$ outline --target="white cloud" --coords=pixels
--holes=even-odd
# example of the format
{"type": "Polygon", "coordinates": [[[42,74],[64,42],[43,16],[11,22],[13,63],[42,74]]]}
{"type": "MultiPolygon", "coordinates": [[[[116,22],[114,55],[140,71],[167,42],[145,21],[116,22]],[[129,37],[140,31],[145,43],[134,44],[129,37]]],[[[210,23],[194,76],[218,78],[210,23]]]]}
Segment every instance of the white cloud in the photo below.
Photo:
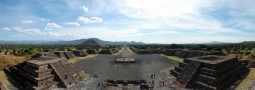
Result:
{"type": "Polygon", "coordinates": [[[103,21],[103,19],[98,17],[92,17],[86,18],[82,16],[79,16],[79,18],[77,18],[77,22],[82,23],[87,23],[85,24],[92,23],[102,23],[103,21]]]}
{"type": "Polygon", "coordinates": [[[77,22],[64,22],[64,24],[69,25],[71,25],[79,27],[81,25],[77,22]]]}
{"type": "Polygon", "coordinates": [[[21,21],[23,24],[32,24],[34,22],[31,20],[25,20],[21,21]]]}
{"type": "Polygon", "coordinates": [[[41,34],[41,31],[38,29],[25,28],[15,27],[11,29],[18,32],[20,32],[28,34],[41,34]]]}
{"type": "Polygon", "coordinates": [[[41,18],[40,20],[43,21],[50,21],[50,19],[41,18]]]}
{"type": "Polygon", "coordinates": [[[47,23],[46,27],[45,25],[45,30],[51,30],[61,28],[61,26],[55,23],[47,23]]]}
{"type": "Polygon", "coordinates": [[[7,31],[12,30],[8,27],[3,27],[2,30],[6,30],[7,31]]]}
{"type": "Polygon", "coordinates": [[[79,6],[79,9],[80,7],[83,11],[83,12],[87,13],[89,9],[87,8],[89,7],[87,7],[83,5],[84,6],[79,6]]]}

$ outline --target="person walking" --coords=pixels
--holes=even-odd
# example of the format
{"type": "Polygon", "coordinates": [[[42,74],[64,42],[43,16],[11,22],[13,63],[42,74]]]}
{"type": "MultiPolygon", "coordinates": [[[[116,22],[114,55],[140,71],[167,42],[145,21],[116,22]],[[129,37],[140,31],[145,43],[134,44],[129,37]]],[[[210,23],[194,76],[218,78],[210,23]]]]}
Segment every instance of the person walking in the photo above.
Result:
{"type": "Polygon", "coordinates": [[[162,83],[164,88],[164,81],[162,83]]]}

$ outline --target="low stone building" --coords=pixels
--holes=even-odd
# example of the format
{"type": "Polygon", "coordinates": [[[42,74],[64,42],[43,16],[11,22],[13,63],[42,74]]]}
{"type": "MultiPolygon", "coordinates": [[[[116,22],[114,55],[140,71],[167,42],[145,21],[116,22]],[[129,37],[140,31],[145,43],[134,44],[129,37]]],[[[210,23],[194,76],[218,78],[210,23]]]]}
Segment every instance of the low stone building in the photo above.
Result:
{"type": "Polygon", "coordinates": [[[89,54],[98,54],[98,50],[96,49],[87,49],[86,53],[87,52],[89,54]]]}
{"type": "Polygon", "coordinates": [[[77,57],[70,51],[55,51],[52,53],[54,53],[60,58],[65,57],[63,58],[71,59],[75,57],[77,57]]]}
{"type": "Polygon", "coordinates": [[[76,75],[80,70],[75,67],[75,66],[66,62],[68,61],[64,58],[59,58],[47,57],[43,56],[39,58],[34,58],[21,64],[5,69],[5,71],[21,85],[23,90],[45,90],[59,87],[64,88],[68,88],[72,86],[76,83],[76,80],[74,78],[76,75]]]}
{"type": "Polygon", "coordinates": [[[113,51],[110,49],[103,49],[98,53],[101,54],[113,54],[113,51]]]}
{"type": "Polygon", "coordinates": [[[58,55],[54,54],[56,53],[50,52],[38,52],[37,54],[32,57],[34,58],[47,57],[59,58],[58,57],[58,55]]]}
{"type": "Polygon", "coordinates": [[[176,79],[175,83],[183,87],[191,87],[196,89],[211,90],[223,90],[228,88],[240,78],[245,71],[247,71],[247,68],[246,68],[244,63],[240,62],[236,57],[231,55],[227,56],[221,56],[209,55],[207,56],[196,57],[190,58],[186,58],[183,63],[179,63],[179,66],[176,66],[174,70],[171,70],[171,74],[176,77],[176,79]]]}
{"type": "Polygon", "coordinates": [[[165,51],[164,54],[170,56],[176,56],[182,58],[187,58],[200,56],[211,55],[221,55],[220,52],[214,51],[216,52],[211,52],[196,50],[189,50],[175,49],[169,49],[165,51]]]}
{"type": "Polygon", "coordinates": [[[158,49],[150,49],[146,50],[135,50],[135,53],[138,54],[163,54],[164,52],[164,50],[158,49]]]}
{"type": "Polygon", "coordinates": [[[107,80],[103,83],[102,87],[103,86],[102,90],[152,90],[153,88],[153,84],[149,83],[148,83],[144,80],[107,80]]]}
{"type": "Polygon", "coordinates": [[[77,56],[81,56],[79,57],[86,56],[88,53],[86,51],[82,50],[75,50],[71,52],[74,52],[72,53],[76,55],[77,56]]]}
{"type": "Polygon", "coordinates": [[[169,49],[165,51],[164,55],[173,56],[175,56],[175,53],[182,50],[183,49],[169,49]]]}

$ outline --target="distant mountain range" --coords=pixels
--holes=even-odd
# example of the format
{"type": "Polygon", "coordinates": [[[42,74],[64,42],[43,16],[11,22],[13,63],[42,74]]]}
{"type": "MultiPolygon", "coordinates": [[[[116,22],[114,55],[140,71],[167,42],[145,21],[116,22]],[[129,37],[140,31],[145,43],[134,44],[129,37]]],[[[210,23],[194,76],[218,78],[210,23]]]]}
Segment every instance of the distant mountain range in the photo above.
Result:
{"type": "MultiPolygon", "coordinates": [[[[61,41],[38,41],[34,40],[28,41],[30,40],[14,41],[8,41],[0,40],[0,44],[62,44],[73,45],[77,45],[82,43],[90,39],[92,39],[96,41],[101,42],[107,45],[141,45],[146,43],[141,42],[129,41],[131,42],[125,41],[106,41],[96,38],[88,38],[86,39],[79,39],[75,40],[63,41],[65,40],[61,41]]],[[[200,43],[188,43],[191,44],[205,44],[209,45],[220,44],[235,44],[232,42],[224,42],[212,41],[214,42],[200,43]]],[[[248,43],[249,45],[250,43],[255,44],[255,41],[244,41],[239,43],[246,44],[248,43]]],[[[156,44],[158,43],[153,43],[156,44]]]]}
{"type": "Polygon", "coordinates": [[[255,44],[255,41],[244,41],[240,43],[247,44],[255,44]]]}
{"type": "Polygon", "coordinates": [[[86,39],[71,40],[69,41],[34,41],[36,40],[32,41],[25,40],[23,41],[8,41],[0,40],[0,44],[64,44],[77,45],[88,40],[92,39],[96,41],[101,42],[108,45],[133,45],[146,44],[142,42],[138,42],[132,41],[131,42],[125,41],[106,41],[96,38],[88,38],[86,39]]]}
{"type": "Polygon", "coordinates": [[[210,45],[217,44],[233,44],[233,42],[224,42],[212,41],[214,42],[202,43],[203,44],[212,44],[210,45]]]}

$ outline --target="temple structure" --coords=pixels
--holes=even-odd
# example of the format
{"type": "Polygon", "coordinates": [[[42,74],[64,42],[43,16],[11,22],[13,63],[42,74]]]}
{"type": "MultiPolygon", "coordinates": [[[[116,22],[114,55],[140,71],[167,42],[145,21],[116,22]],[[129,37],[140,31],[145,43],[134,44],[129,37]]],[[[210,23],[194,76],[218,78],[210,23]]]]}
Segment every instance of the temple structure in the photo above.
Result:
{"type": "Polygon", "coordinates": [[[54,53],[60,58],[65,57],[63,58],[71,59],[75,57],[76,57],[73,52],[69,51],[56,51],[52,52],[54,53]]]}
{"type": "Polygon", "coordinates": [[[114,52],[110,49],[104,49],[100,50],[99,54],[113,54],[114,52]]]}
{"type": "Polygon", "coordinates": [[[73,54],[75,54],[77,56],[82,56],[80,57],[85,56],[88,54],[85,50],[75,50],[71,52],[73,52],[73,54]]]}
{"type": "Polygon", "coordinates": [[[164,54],[170,56],[176,56],[182,58],[187,58],[200,56],[211,55],[221,55],[221,52],[216,52],[218,51],[212,52],[203,51],[195,50],[190,50],[176,49],[168,49],[170,50],[166,50],[164,54]]]}
{"type": "Polygon", "coordinates": [[[87,49],[86,53],[87,52],[89,54],[98,54],[98,50],[96,49],[87,49]]]}
{"type": "Polygon", "coordinates": [[[84,48],[99,48],[106,47],[108,46],[101,41],[96,39],[90,39],[78,45],[77,47],[84,48]]]}
{"type": "Polygon", "coordinates": [[[68,88],[74,85],[76,82],[75,78],[77,74],[80,70],[76,68],[73,64],[67,63],[67,59],[65,58],[56,58],[54,57],[58,55],[54,55],[51,52],[50,54],[45,52],[43,53],[46,54],[53,55],[52,57],[43,56],[42,53],[38,54],[39,55],[37,56],[42,55],[41,57],[36,57],[31,60],[27,61],[23,63],[9,68],[4,70],[22,86],[22,89],[27,90],[41,90],[52,89],[57,87],[64,88],[68,88]]]}
{"type": "Polygon", "coordinates": [[[225,56],[206,55],[208,56],[203,56],[190,58],[186,58],[183,63],[179,63],[179,66],[176,66],[174,70],[171,71],[171,74],[176,77],[176,79],[175,83],[183,87],[190,87],[198,89],[209,90],[223,90],[229,88],[232,84],[236,82],[241,75],[242,74],[247,70],[244,63],[240,62],[236,57],[231,55],[225,56]]]}

